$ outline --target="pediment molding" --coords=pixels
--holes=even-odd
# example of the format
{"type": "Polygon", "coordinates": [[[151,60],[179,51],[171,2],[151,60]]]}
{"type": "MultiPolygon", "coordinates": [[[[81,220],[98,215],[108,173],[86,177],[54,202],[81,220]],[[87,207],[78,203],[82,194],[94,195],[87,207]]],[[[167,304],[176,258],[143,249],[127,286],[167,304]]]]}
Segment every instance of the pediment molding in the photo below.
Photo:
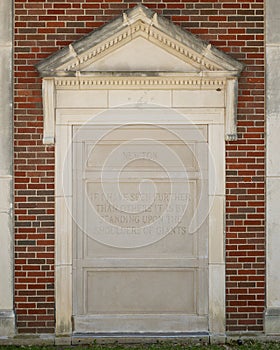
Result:
{"type": "Polygon", "coordinates": [[[218,78],[189,76],[157,76],[153,77],[149,76],[139,76],[134,75],[128,76],[100,76],[79,76],[79,78],[73,77],[60,77],[54,78],[54,85],[57,90],[72,89],[114,89],[122,89],[126,88],[133,89],[145,88],[150,89],[159,89],[163,90],[168,89],[192,89],[190,90],[199,89],[205,89],[209,90],[216,89],[221,89],[225,87],[227,83],[226,79],[222,78],[218,78]]]}
{"type": "MultiPolygon", "coordinates": [[[[77,71],[81,71],[95,60],[97,60],[109,54],[116,49],[137,38],[141,37],[161,47],[176,57],[187,63],[191,64],[198,71],[204,70],[211,71],[219,71],[224,69],[220,66],[207,58],[207,51],[209,51],[212,46],[206,46],[204,54],[199,54],[194,50],[181,44],[180,42],[161,32],[153,26],[139,20],[131,25],[126,27],[126,28],[98,45],[95,46],[83,54],[79,55],[77,54],[75,59],[71,60],[70,62],[60,67],[60,68],[66,72],[77,71]]],[[[75,51],[73,45],[69,49],[75,51]]]]}
{"type": "MultiPolygon", "coordinates": [[[[117,50],[136,39],[140,37],[169,53],[183,62],[193,67],[196,72],[223,72],[225,76],[238,76],[243,68],[242,64],[224,53],[218,50],[210,44],[203,41],[190,33],[175,25],[164,17],[158,16],[156,12],[150,10],[142,5],[138,5],[110,23],[96,30],[37,64],[37,68],[42,77],[59,76],[75,76],[78,72],[82,72],[95,62],[117,50]]],[[[117,66],[113,71],[118,71],[117,66]]]]}
{"type": "Polygon", "coordinates": [[[88,90],[178,90],[186,91],[191,90],[201,91],[200,100],[203,109],[203,96],[207,96],[207,90],[216,90],[224,94],[225,130],[225,140],[235,140],[237,136],[236,129],[238,90],[238,77],[244,67],[241,63],[207,43],[140,4],[129,10],[116,19],[41,61],[36,66],[43,79],[44,129],[44,143],[55,143],[55,119],[57,95],[57,90],[75,90],[79,91],[88,90]],[[137,56],[140,51],[141,57],[137,56]],[[149,55],[149,59],[145,58],[149,55]]]}

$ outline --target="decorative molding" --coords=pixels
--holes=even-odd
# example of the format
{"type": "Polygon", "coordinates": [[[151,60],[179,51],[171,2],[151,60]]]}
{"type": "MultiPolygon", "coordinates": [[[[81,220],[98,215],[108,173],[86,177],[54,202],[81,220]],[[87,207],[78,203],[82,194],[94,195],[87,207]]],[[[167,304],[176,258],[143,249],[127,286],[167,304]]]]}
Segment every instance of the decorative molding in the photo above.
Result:
{"type": "Polygon", "coordinates": [[[226,141],[236,141],[237,139],[237,131],[236,127],[237,119],[237,114],[238,92],[238,82],[237,78],[233,79],[228,79],[227,81],[226,96],[226,115],[225,117],[226,121],[225,126],[226,130],[225,133],[225,137],[226,141]]]}
{"type": "MultiPolygon", "coordinates": [[[[199,70],[216,71],[223,70],[223,68],[206,58],[206,52],[211,50],[211,45],[209,45],[205,48],[205,52],[201,54],[181,43],[170,36],[157,29],[153,26],[142,21],[143,20],[138,20],[138,21],[117,33],[117,34],[104,41],[100,44],[95,46],[81,55],[74,54],[75,58],[69,63],[60,67],[60,70],[71,71],[77,71],[82,70],[88,65],[119,47],[132,40],[140,36],[143,37],[170,52],[170,53],[195,67],[199,70]]],[[[72,45],[69,46],[72,53],[74,49],[72,45]]]]}
{"type": "Polygon", "coordinates": [[[193,77],[179,76],[155,76],[157,77],[147,76],[143,77],[139,76],[99,76],[85,76],[53,78],[43,78],[44,117],[44,137],[43,142],[46,144],[54,144],[55,140],[55,122],[56,98],[56,91],[61,90],[74,90],[78,91],[89,90],[170,90],[204,90],[202,91],[224,90],[225,98],[225,141],[233,141],[237,140],[236,122],[237,116],[238,84],[237,78],[233,79],[228,78],[203,78],[198,75],[193,77]]]}
{"type": "MultiPolygon", "coordinates": [[[[88,67],[96,61],[137,38],[141,37],[152,43],[186,63],[190,64],[198,72],[215,72],[226,71],[228,75],[238,76],[243,69],[243,65],[228,55],[181,28],[155,12],[139,4],[122,15],[99,29],[95,30],[86,36],[50,56],[37,64],[36,66],[41,75],[45,77],[56,76],[72,76],[77,72],[85,70],[89,71],[88,67]]],[[[117,67],[114,71],[118,71],[117,67]]]]}
{"type": "Polygon", "coordinates": [[[237,141],[238,137],[237,138],[237,134],[233,133],[235,134],[230,134],[226,133],[225,136],[225,141],[237,141]]]}
{"type": "Polygon", "coordinates": [[[76,77],[68,78],[64,77],[60,78],[54,78],[55,86],[57,90],[66,89],[127,89],[125,88],[134,89],[144,88],[153,89],[212,89],[223,88],[226,84],[226,79],[220,78],[207,79],[198,75],[195,77],[151,77],[153,76],[145,77],[134,76],[126,77],[110,77],[106,76],[102,77],[76,77]]]}
{"type": "Polygon", "coordinates": [[[55,93],[55,89],[54,80],[52,79],[45,79],[47,78],[43,79],[43,89],[42,87],[43,95],[43,101],[44,119],[43,142],[45,144],[54,144],[55,126],[55,100],[56,98],[55,93]]]}

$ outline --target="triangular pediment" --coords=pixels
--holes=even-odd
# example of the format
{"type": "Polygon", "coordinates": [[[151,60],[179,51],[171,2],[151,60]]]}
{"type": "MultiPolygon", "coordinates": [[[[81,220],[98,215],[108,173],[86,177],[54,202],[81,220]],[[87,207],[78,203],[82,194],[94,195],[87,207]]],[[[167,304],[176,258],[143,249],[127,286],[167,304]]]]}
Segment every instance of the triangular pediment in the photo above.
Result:
{"type": "Polygon", "coordinates": [[[137,5],[116,19],[63,49],[37,64],[37,68],[42,77],[61,76],[74,76],[78,73],[85,74],[100,72],[164,72],[195,73],[206,72],[234,76],[238,75],[244,66],[229,56],[164,18],[142,5],[137,5]]]}
{"type": "Polygon", "coordinates": [[[84,71],[94,72],[99,71],[134,71],[141,72],[139,71],[180,72],[195,72],[198,70],[192,65],[184,61],[143,37],[139,36],[107,55],[98,59],[94,60],[88,65],[84,67],[84,71]]]}

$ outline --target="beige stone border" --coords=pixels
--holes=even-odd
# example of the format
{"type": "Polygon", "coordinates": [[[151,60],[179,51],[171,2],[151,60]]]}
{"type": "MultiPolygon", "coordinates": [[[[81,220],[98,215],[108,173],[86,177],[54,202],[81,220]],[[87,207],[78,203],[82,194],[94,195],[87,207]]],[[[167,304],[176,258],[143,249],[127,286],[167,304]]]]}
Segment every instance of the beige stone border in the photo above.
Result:
{"type": "Polygon", "coordinates": [[[12,92],[12,70],[13,54],[12,42],[13,38],[12,31],[12,22],[13,4],[12,0],[0,1],[0,75],[1,79],[0,84],[0,181],[1,194],[0,199],[0,218],[1,228],[0,261],[1,271],[0,296],[0,336],[12,336],[15,332],[15,318],[13,300],[13,261],[14,257],[13,250],[13,188],[13,126],[12,121],[13,117],[12,102],[13,93],[12,92]]]}
{"type": "MultiPolygon", "coordinates": [[[[132,76],[115,77],[111,76],[99,76],[64,78],[43,78],[44,128],[43,143],[52,145],[55,141],[55,112],[57,105],[56,91],[61,90],[92,90],[93,95],[96,90],[143,90],[168,90],[177,91],[194,90],[200,93],[202,97],[207,96],[210,90],[222,91],[224,100],[223,105],[225,108],[225,140],[236,140],[237,136],[236,129],[238,89],[238,78],[209,77],[208,78],[197,76],[175,75],[165,75],[157,77],[139,77],[131,75],[132,76]]],[[[80,108],[86,108],[87,106],[81,104],[80,108]]],[[[184,107],[193,107],[191,104],[189,105],[184,105],[184,107]]],[[[203,107],[212,107],[206,105],[203,107]]],[[[173,108],[177,107],[169,105],[173,108]]]]}
{"type": "Polygon", "coordinates": [[[266,134],[267,138],[266,143],[267,151],[266,155],[267,159],[266,164],[266,309],[264,321],[265,321],[265,334],[271,336],[280,335],[280,295],[279,291],[280,281],[280,256],[279,252],[280,242],[280,220],[279,211],[280,206],[279,202],[280,194],[280,163],[279,140],[280,118],[280,90],[279,75],[280,53],[280,38],[279,34],[280,16],[280,10],[278,0],[266,0],[266,60],[267,64],[266,85],[266,124],[267,130],[266,134]]]}
{"type": "MultiPolygon", "coordinates": [[[[93,108],[68,108],[67,89],[59,93],[55,89],[55,104],[61,107],[56,108],[55,121],[53,127],[56,133],[56,274],[56,336],[70,336],[72,332],[72,224],[71,208],[73,196],[72,189],[72,171],[67,172],[67,178],[63,169],[72,169],[72,126],[87,123],[95,123],[94,117],[109,109],[110,98],[116,91],[112,85],[104,94],[107,105],[98,108],[98,104],[93,108]]],[[[185,105],[187,90],[181,90],[177,96],[176,91],[166,89],[170,96],[170,106],[166,106],[168,110],[173,109],[185,117],[184,123],[199,124],[207,125],[210,152],[214,166],[209,169],[209,201],[211,208],[209,216],[209,334],[218,337],[225,337],[225,268],[224,245],[225,177],[225,111],[224,104],[226,100],[223,96],[213,104],[222,104],[218,107],[213,107],[209,102],[209,107],[199,108],[191,108],[185,105]],[[178,101],[177,104],[181,104],[180,108],[174,108],[174,101],[178,101]]],[[[134,109],[144,111],[144,119],[152,123],[169,124],[170,120],[164,118],[160,120],[151,118],[151,109],[145,105],[133,105],[139,100],[137,93],[153,96],[153,100],[161,98],[160,90],[155,90],[159,87],[154,86],[154,90],[137,89],[131,92],[130,99],[132,107],[120,106],[119,111],[120,118],[117,122],[121,124],[125,122],[125,116],[121,119],[126,109],[130,111],[134,109]]],[[[98,100],[101,106],[103,100],[100,96],[100,90],[91,90],[90,100],[98,100]]],[[[75,89],[76,101],[85,101],[82,90],[75,89]]],[[[128,94],[127,90],[117,90],[118,101],[128,94]]],[[[101,123],[116,123],[116,118],[109,114],[109,118],[101,123]]],[[[130,123],[137,122],[137,120],[128,119],[130,123]]],[[[211,91],[207,90],[206,95],[211,91]]]]}

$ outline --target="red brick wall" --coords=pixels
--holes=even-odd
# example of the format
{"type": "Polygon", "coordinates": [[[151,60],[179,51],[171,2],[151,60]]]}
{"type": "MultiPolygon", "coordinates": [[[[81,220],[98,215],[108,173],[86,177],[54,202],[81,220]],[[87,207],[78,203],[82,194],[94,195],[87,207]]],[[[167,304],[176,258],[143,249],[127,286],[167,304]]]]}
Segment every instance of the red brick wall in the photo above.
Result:
{"type": "MultiPolygon", "coordinates": [[[[54,332],[54,147],[42,145],[43,118],[42,113],[41,81],[34,67],[35,63],[120,14],[124,10],[141,1],[111,0],[15,0],[15,179],[15,259],[15,303],[19,333],[54,332]]],[[[209,41],[220,49],[227,52],[235,58],[245,63],[246,67],[240,79],[238,123],[238,142],[227,142],[227,215],[226,219],[227,275],[227,330],[232,331],[263,331],[263,322],[265,275],[264,207],[264,23],[263,14],[264,0],[154,0],[142,2],[201,38],[209,41]]]]}

